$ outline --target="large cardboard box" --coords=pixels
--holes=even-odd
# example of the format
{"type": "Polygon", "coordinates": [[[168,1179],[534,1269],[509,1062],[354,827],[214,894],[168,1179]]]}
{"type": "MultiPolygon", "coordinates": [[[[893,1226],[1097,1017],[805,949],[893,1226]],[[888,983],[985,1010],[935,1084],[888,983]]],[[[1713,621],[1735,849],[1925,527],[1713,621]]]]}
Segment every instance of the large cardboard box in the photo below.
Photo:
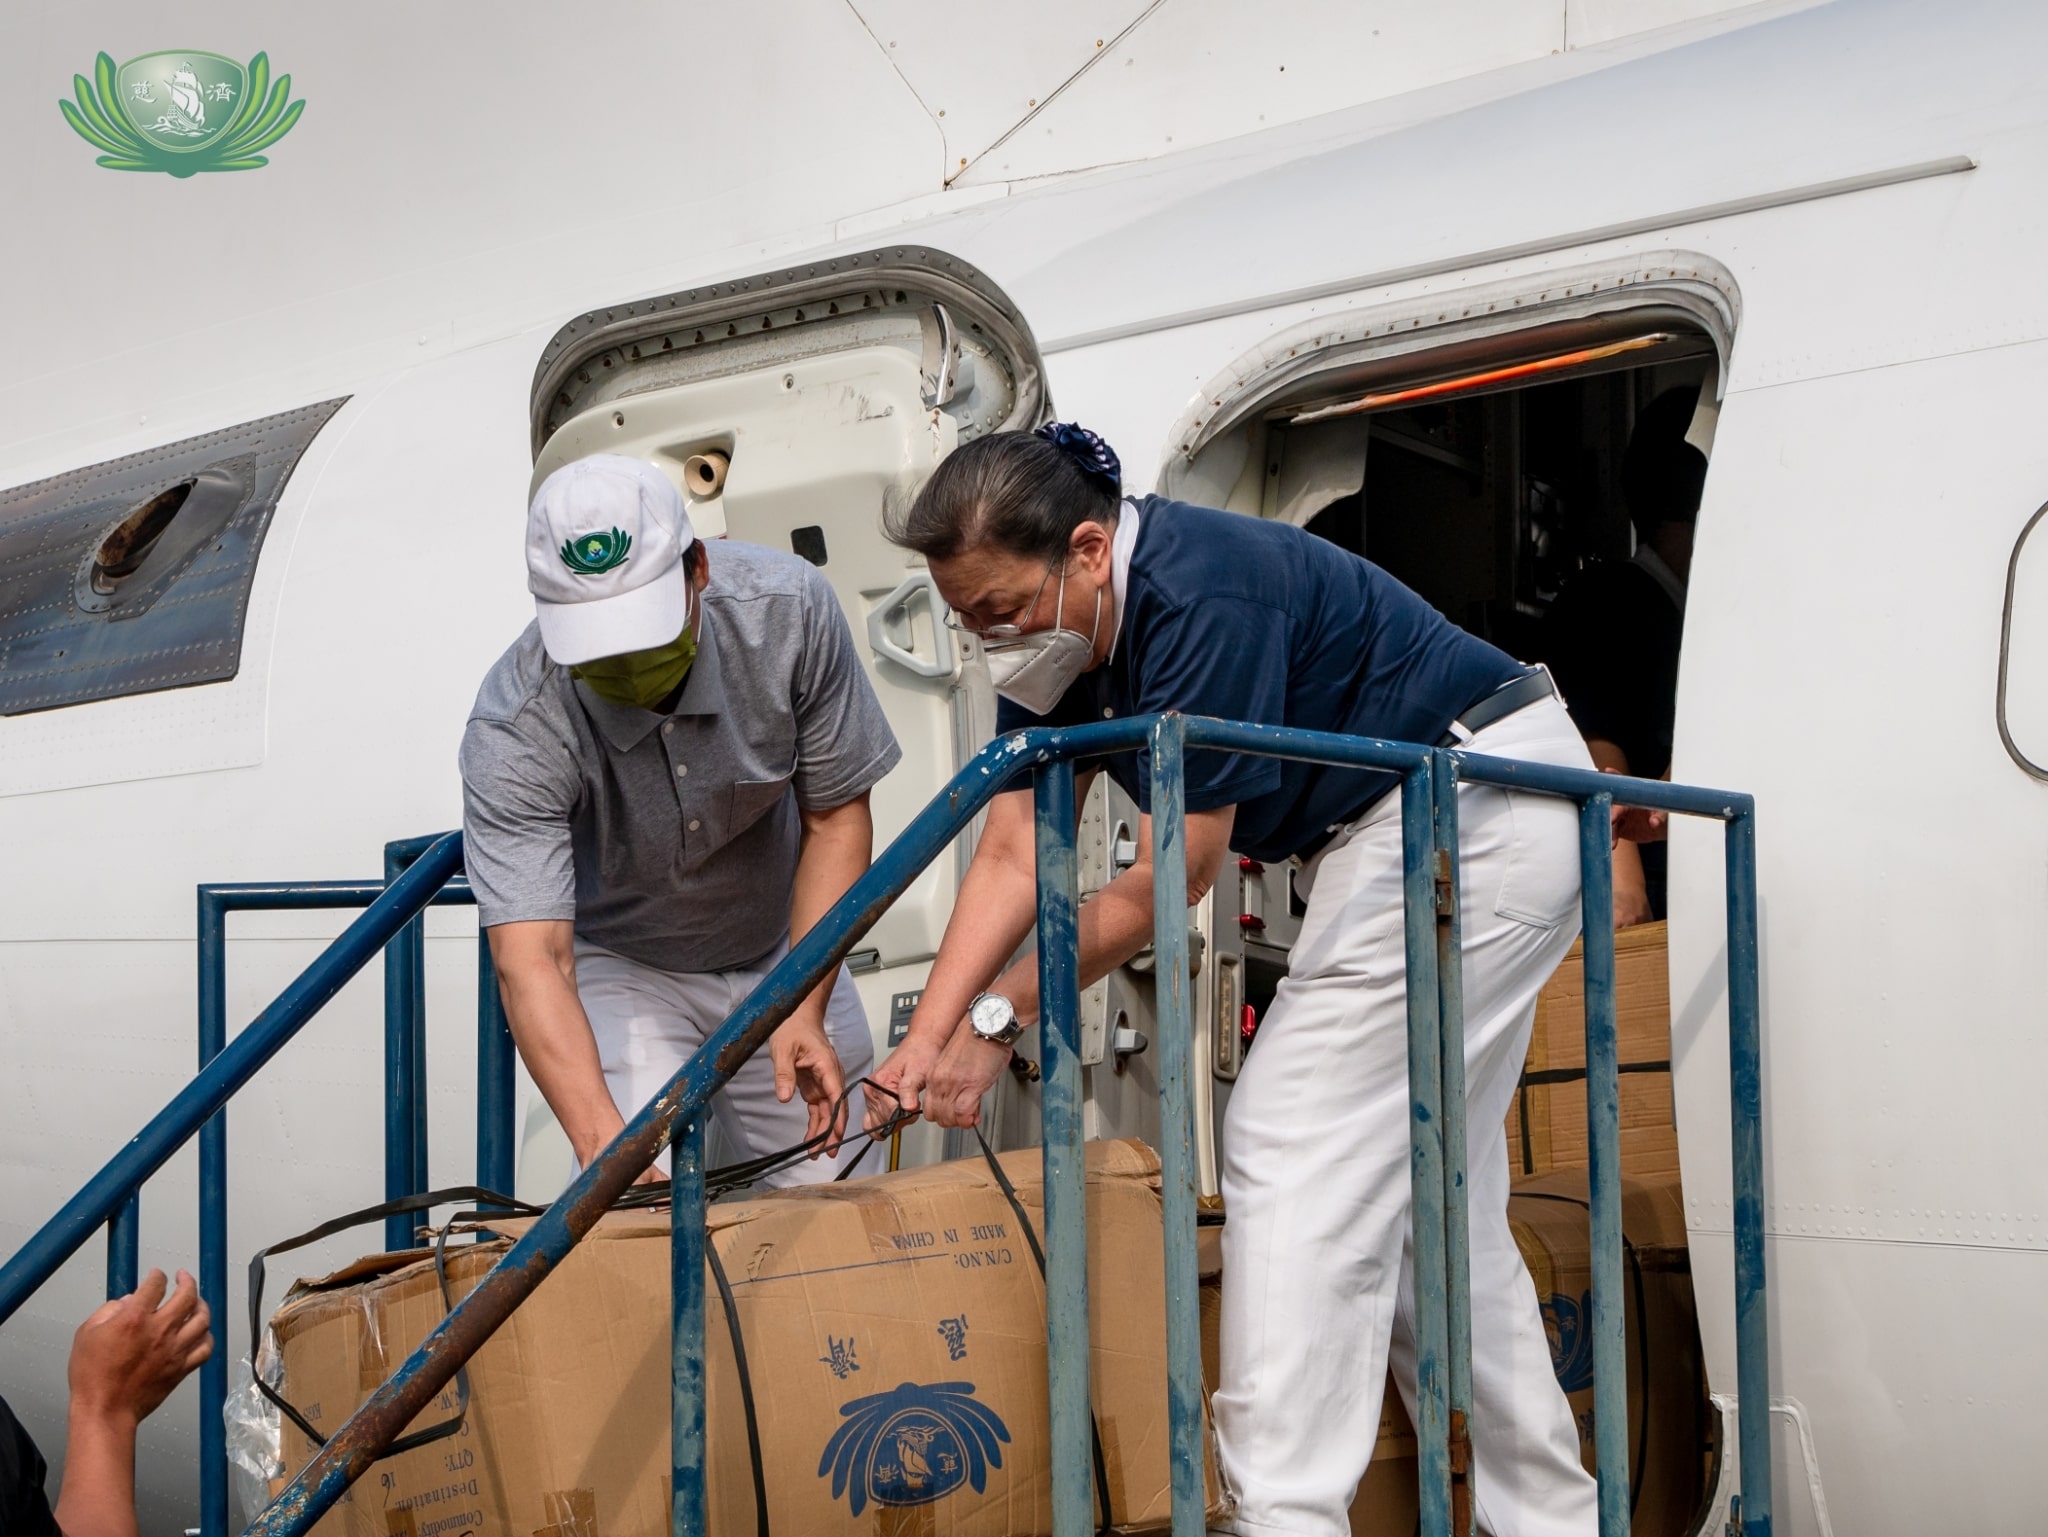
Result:
{"type": "MultiPolygon", "coordinates": [[[[1618,1029],[1621,1169],[1625,1176],[1648,1181],[1677,1181],[1679,1169],[1670,1068],[1670,1022],[1667,927],[1661,922],[1618,930],[1616,937],[1616,1008],[1618,1029]]],[[[1576,942],[1540,995],[1523,1076],[1506,1122],[1510,1166],[1524,1176],[1585,1167],[1588,1160],[1585,1086],[1583,945],[1576,942]]]]}
{"type": "MultiPolygon", "coordinates": [[[[1044,1286],[1014,1212],[980,1159],[713,1205],[706,1222],[731,1290],[759,1425],[771,1529],[777,1533],[997,1537],[1050,1532],[1044,1286]]],[[[464,1531],[523,1537],[664,1537],[668,1530],[670,1323],[667,1213],[608,1216],[469,1364],[469,1413],[460,1434],[377,1463],[321,1525],[322,1537],[436,1537],[464,1531]]],[[[1160,1530],[1169,1518],[1162,1231],[1155,1156],[1139,1142],[1089,1143],[1087,1161],[1092,1394],[1117,1529],[1160,1530]]],[[[380,1257],[294,1288],[274,1320],[287,1395],[323,1430],[337,1426],[443,1315],[433,1263],[416,1253],[380,1257]]],[[[710,1499],[714,1532],[752,1535],[758,1521],[735,1351],[715,1285],[710,1289],[707,1353],[710,1499]]],[[[1032,1225],[1042,1233],[1041,1153],[1031,1148],[1001,1158],[1032,1225]]],[[[448,1250],[451,1290],[463,1295],[508,1246],[501,1239],[448,1250]]],[[[295,1470],[312,1454],[307,1438],[286,1423],[285,1464],[295,1470]]],[[[413,1428],[450,1418],[456,1405],[452,1384],[413,1428]]]]}
{"type": "MultiPolygon", "coordinates": [[[[1632,1531],[1642,1537],[1666,1537],[1689,1529],[1705,1491],[1709,1450],[1706,1389],[1682,1206],[1675,1183],[1624,1179],[1622,1189],[1632,1531]]],[[[1590,1219],[1583,1171],[1564,1171],[1517,1182],[1509,1202],[1510,1223],[1535,1287],[1551,1348],[1553,1369],[1572,1406],[1588,1471],[1595,1464],[1591,1322],[1590,1219]]]]}

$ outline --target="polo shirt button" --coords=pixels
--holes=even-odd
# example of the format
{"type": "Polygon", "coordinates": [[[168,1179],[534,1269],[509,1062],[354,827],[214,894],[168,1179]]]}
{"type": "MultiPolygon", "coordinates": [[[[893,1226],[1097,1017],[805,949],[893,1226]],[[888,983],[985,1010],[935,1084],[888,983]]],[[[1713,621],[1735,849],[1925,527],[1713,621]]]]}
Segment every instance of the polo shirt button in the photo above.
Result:
{"type": "Polygon", "coordinates": [[[1104,719],[1113,719],[1115,713],[1112,707],[1105,707],[1102,712],[1104,719]]]}
{"type": "Polygon", "coordinates": [[[687,773],[687,764],[676,764],[675,772],[678,777],[684,777],[687,773]]]}
{"type": "Polygon", "coordinates": [[[693,832],[699,830],[701,824],[698,819],[691,819],[687,824],[688,830],[693,832]]]}
{"type": "Polygon", "coordinates": [[[669,721],[664,723],[661,729],[664,735],[671,735],[674,729],[674,721],[669,721]]]}

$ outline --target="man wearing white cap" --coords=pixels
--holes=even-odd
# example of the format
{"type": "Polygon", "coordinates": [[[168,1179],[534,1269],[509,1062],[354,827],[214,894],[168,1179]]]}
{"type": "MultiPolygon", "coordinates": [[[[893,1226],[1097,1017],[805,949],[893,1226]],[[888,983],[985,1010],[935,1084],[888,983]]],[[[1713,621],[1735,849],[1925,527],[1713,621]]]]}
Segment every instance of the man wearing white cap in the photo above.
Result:
{"type": "MultiPolygon", "coordinates": [[[[518,1049],[583,1165],[591,1160],[866,868],[873,854],[869,791],[901,757],[831,589],[813,566],[790,554],[722,540],[714,553],[694,535],[678,488],[651,463],[600,454],[567,464],[546,478],[531,503],[525,555],[538,618],[489,672],[470,717],[461,749],[467,866],[518,1049]]],[[[809,997],[713,1102],[721,1129],[743,1158],[774,1151],[826,1130],[843,1086],[868,1072],[873,1050],[860,1000],[845,969],[809,997]]],[[[783,1172],[773,1183],[800,1183],[836,1173],[836,1153],[783,1172]]]]}

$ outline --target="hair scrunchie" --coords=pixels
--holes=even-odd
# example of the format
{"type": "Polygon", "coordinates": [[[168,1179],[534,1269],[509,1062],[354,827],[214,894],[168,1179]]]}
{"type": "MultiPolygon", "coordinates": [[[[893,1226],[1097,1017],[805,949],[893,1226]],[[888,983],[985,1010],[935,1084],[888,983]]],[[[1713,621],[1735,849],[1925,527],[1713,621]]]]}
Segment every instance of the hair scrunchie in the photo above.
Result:
{"type": "Polygon", "coordinates": [[[1121,472],[1119,459],[1101,437],[1076,423],[1054,421],[1035,428],[1034,436],[1046,441],[1067,455],[1086,473],[1106,481],[1113,495],[1121,495],[1121,472]]]}

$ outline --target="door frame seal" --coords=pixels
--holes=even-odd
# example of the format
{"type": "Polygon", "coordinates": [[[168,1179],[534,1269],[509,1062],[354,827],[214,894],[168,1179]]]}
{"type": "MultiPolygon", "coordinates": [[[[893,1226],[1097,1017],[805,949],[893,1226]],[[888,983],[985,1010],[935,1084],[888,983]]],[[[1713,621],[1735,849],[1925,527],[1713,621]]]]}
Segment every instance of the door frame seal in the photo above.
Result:
{"type": "Polygon", "coordinates": [[[571,381],[591,367],[614,368],[637,360],[642,345],[657,342],[656,350],[674,352],[726,340],[733,327],[749,333],[817,323],[837,317],[835,302],[880,287],[904,290],[906,304],[945,305],[954,323],[971,326],[1008,355],[1017,390],[1013,410],[1000,429],[1034,427],[1052,415],[1040,350],[1025,317],[994,282],[970,264],[933,247],[902,245],[805,263],[774,271],[589,311],[561,327],[544,348],[536,367],[530,398],[531,451],[536,462],[553,431],[578,409],[571,381]],[[715,324],[723,334],[712,340],[698,334],[715,324]]]}
{"type": "Polygon", "coordinates": [[[1510,337],[1548,324],[1653,308],[1679,312],[1712,342],[1717,356],[1716,380],[1725,393],[1729,357],[1742,312],[1740,294],[1733,275],[1719,263],[1696,253],[1668,251],[1631,256],[1325,314],[1284,329],[1238,356],[1216,374],[1175,423],[1167,439],[1157,481],[1168,493],[1206,447],[1259,413],[1283,391],[1330,369],[1431,352],[1453,343],[1510,337]]]}

